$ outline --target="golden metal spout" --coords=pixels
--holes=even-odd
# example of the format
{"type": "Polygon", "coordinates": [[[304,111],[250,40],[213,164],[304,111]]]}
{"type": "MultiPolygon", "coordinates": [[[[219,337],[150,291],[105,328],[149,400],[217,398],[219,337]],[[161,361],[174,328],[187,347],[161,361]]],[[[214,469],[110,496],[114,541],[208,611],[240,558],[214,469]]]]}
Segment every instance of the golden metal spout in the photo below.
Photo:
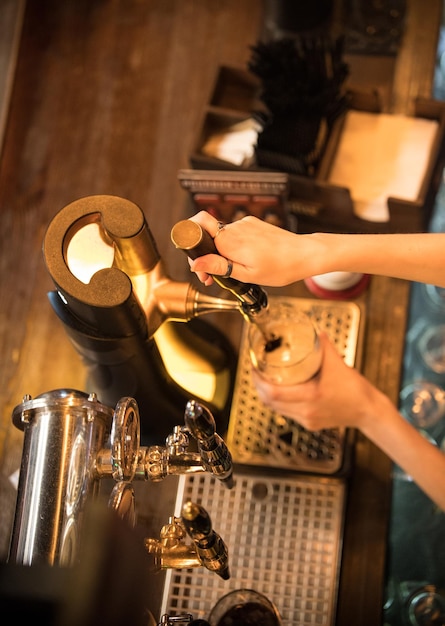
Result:
{"type": "Polygon", "coordinates": [[[162,527],[159,540],[152,538],[146,538],[144,543],[148,552],[154,556],[155,565],[160,569],[166,569],[170,568],[177,569],[197,567],[202,566],[201,562],[193,545],[187,545],[185,542],[186,533],[180,518],[170,517],[168,523],[162,527]]]}
{"type": "Polygon", "coordinates": [[[217,574],[226,581],[230,577],[228,563],[228,550],[222,538],[212,529],[210,517],[205,509],[200,505],[189,501],[183,505],[182,518],[170,517],[168,523],[161,529],[160,539],[146,538],[144,543],[148,552],[154,556],[155,566],[160,569],[172,568],[176,569],[189,568],[203,566],[217,574]],[[187,536],[192,540],[191,544],[186,543],[187,536]]]}

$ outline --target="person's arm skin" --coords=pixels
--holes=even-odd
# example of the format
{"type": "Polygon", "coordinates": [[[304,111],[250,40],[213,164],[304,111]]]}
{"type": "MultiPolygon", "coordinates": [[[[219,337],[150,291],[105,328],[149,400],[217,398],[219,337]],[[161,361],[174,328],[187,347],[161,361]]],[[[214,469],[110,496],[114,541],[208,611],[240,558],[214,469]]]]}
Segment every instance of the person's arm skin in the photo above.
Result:
{"type": "MultiPolygon", "coordinates": [[[[241,281],[273,286],[282,286],[307,277],[332,271],[346,271],[381,275],[433,284],[445,287],[445,234],[390,234],[386,235],[324,234],[298,235],[271,225],[253,217],[246,217],[239,221],[226,225],[214,241],[220,255],[208,255],[190,262],[190,267],[206,285],[213,282],[209,274],[222,275],[227,271],[227,257],[233,261],[232,277],[241,281]]],[[[263,402],[282,414],[294,419],[309,430],[338,427],[353,427],[358,429],[399,465],[440,508],[445,510],[445,454],[426,440],[414,427],[405,420],[388,398],[368,381],[355,369],[347,366],[327,337],[322,334],[323,364],[317,377],[306,383],[290,386],[273,385],[262,379],[257,372],[252,373],[259,396],[263,402]]],[[[200,212],[192,218],[214,237],[218,229],[218,221],[206,212],[200,212]]]]}
{"type": "Polygon", "coordinates": [[[324,428],[345,427],[353,427],[358,429],[373,442],[409,475],[417,484],[441,509],[445,511],[445,454],[430,443],[411,425],[402,416],[390,400],[355,369],[347,366],[325,334],[321,334],[323,353],[323,363],[319,374],[308,382],[292,386],[269,384],[256,371],[251,372],[260,399],[279,413],[293,419],[309,430],[316,431],[324,428]]]}
{"type": "MultiPolygon", "coordinates": [[[[233,262],[232,277],[243,282],[255,283],[267,286],[283,286],[308,277],[333,271],[344,271],[387,276],[432,284],[445,288],[445,233],[385,234],[341,234],[319,233],[300,235],[272,225],[252,216],[248,216],[238,221],[226,225],[214,241],[220,255],[207,255],[190,262],[190,267],[206,285],[212,282],[209,274],[224,275],[227,269],[227,258],[233,262]]],[[[217,233],[217,220],[208,213],[202,211],[191,217],[213,236],[217,233]]]]}

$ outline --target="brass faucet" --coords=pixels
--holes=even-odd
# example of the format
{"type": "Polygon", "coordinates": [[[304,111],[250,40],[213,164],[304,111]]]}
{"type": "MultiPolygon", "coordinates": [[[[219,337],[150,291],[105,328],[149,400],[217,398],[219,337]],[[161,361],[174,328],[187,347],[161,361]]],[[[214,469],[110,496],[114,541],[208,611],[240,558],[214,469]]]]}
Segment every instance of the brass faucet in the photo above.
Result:
{"type": "Polygon", "coordinates": [[[161,569],[173,568],[177,569],[203,566],[219,575],[223,580],[228,580],[230,576],[228,561],[228,550],[223,540],[212,528],[210,516],[203,507],[188,500],[182,507],[182,518],[170,517],[168,523],[161,529],[160,540],[145,538],[145,546],[149,553],[154,555],[156,565],[161,569]],[[191,544],[186,543],[187,536],[191,539],[191,544]]]}
{"type": "Polygon", "coordinates": [[[106,195],[83,197],[64,207],[53,219],[47,228],[43,248],[46,265],[61,297],[71,312],[94,329],[99,324],[102,329],[107,317],[110,324],[124,323],[126,318],[130,319],[135,307],[142,309],[144,319],[139,321],[146,326],[148,337],[152,336],[166,320],[186,321],[205,313],[238,309],[237,301],[216,298],[199,291],[188,282],[173,281],[168,275],[152,234],[141,209],[135,204],[123,198],[106,195]],[[120,314],[118,319],[112,312],[120,314]]]}
{"type": "Polygon", "coordinates": [[[209,403],[217,418],[226,421],[230,408],[236,362],[233,346],[217,328],[197,318],[208,313],[239,310],[239,303],[233,299],[223,299],[198,290],[192,283],[173,280],[168,274],[142,210],[134,203],[116,196],[98,195],[82,198],[69,204],[56,214],[46,230],[43,246],[44,259],[55,288],[47,294],[51,305],[88,370],[89,385],[107,405],[114,406],[121,397],[128,395],[134,397],[142,410],[143,420],[141,431],[144,443],[157,444],[165,438],[175,424],[187,398],[192,396],[209,403]],[[164,419],[156,419],[161,412],[164,419]]]}

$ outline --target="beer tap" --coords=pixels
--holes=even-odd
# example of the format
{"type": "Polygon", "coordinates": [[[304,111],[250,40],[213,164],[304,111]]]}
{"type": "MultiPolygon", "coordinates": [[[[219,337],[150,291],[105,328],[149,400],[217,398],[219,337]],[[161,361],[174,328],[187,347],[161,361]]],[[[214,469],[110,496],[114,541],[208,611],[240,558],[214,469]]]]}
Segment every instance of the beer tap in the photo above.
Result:
{"type": "MultiPolygon", "coordinates": [[[[213,275],[212,277],[217,284],[234,295],[243,314],[250,322],[257,323],[261,321],[261,316],[266,314],[268,306],[268,296],[266,292],[263,288],[256,284],[244,283],[233,278],[213,275]]],[[[171,231],[171,239],[176,248],[183,250],[190,258],[194,259],[207,254],[219,254],[213,239],[208,232],[203,229],[198,223],[192,220],[187,219],[179,221],[175,224],[171,231]]]]}
{"type": "Polygon", "coordinates": [[[185,426],[175,426],[174,430],[166,439],[165,447],[159,446],[141,447],[138,456],[138,463],[135,470],[135,478],[149,479],[154,482],[160,481],[168,475],[174,475],[207,471],[211,473],[229,489],[233,488],[233,465],[231,453],[223,439],[216,431],[216,425],[212,414],[208,408],[194,400],[188,400],[184,414],[185,426]],[[197,441],[198,452],[189,452],[189,439],[190,435],[197,441]]]}
{"type": "MultiPolygon", "coordinates": [[[[245,319],[250,323],[256,325],[264,337],[266,350],[271,351],[280,345],[281,337],[270,336],[265,326],[269,313],[268,294],[260,285],[242,282],[230,277],[212,275],[213,280],[220,286],[234,295],[238,302],[239,309],[245,319]]],[[[207,231],[202,228],[200,224],[190,219],[184,219],[175,224],[171,231],[171,239],[176,248],[183,250],[190,258],[194,259],[207,254],[219,254],[213,239],[207,231]]]]}
{"type": "Polygon", "coordinates": [[[141,435],[145,443],[160,443],[177,422],[185,402],[191,396],[209,404],[217,419],[226,422],[229,415],[236,368],[236,356],[228,338],[216,328],[202,319],[205,314],[238,309],[236,301],[211,296],[195,288],[192,283],[173,280],[168,274],[142,210],[131,201],[111,195],[95,195],[76,200],[57,213],[47,228],[43,246],[44,260],[56,288],[48,294],[51,304],[87,368],[88,386],[107,404],[113,406],[125,395],[135,398],[141,410],[141,435]],[[159,414],[163,414],[163,420],[156,419],[159,414]]]}
{"type": "MultiPolygon", "coordinates": [[[[140,480],[157,482],[169,475],[186,474],[192,472],[211,472],[227,489],[232,487],[232,458],[226,444],[216,431],[215,422],[210,411],[195,400],[191,400],[186,404],[184,426],[177,425],[163,446],[140,446],[140,425],[138,404],[133,397],[121,397],[114,410],[98,401],[97,396],[69,389],[60,389],[32,398],[28,394],[13,412],[13,423],[25,433],[14,523],[9,557],[17,563],[30,565],[37,560],[51,564],[68,564],[75,555],[74,544],[83,520],[83,511],[89,498],[97,498],[101,479],[113,479],[115,483],[108,498],[108,506],[130,525],[134,525],[136,517],[133,481],[140,480]],[[189,451],[190,437],[195,438],[198,451],[189,451]]],[[[181,553],[181,548],[177,548],[175,554],[181,553]]]]}
{"type": "Polygon", "coordinates": [[[213,530],[210,517],[206,510],[201,506],[188,500],[184,505],[182,511],[182,520],[186,531],[195,545],[198,557],[201,564],[211,571],[215,572],[224,580],[228,580],[230,576],[228,561],[228,550],[222,538],[213,530]]]}
{"type": "Polygon", "coordinates": [[[149,538],[145,539],[145,546],[148,552],[154,555],[157,566],[161,569],[172,568],[176,569],[203,566],[220,576],[224,580],[228,580],[230,576],[228,560],[228,549],[222,538],[213,530],[210,516],[203,506],[188,500],[182,507],[182,514],[181,518],[171,517],[168,523],[161,529],[160,540],[149,538]],[[193,541],[190,545],[185,542],[186,535],[193,541]]]}
{"type": "Polygon", "coordinates": [[[233,487],[233,466],[231,454],[227,446],[224,441],[216,431],[214,418],[208,408],[192,400],[187,403],[185,411],[185,423],[187,428],[198,443],[199,455],[205,470],[213,474],[230,489],[233,487]]]}

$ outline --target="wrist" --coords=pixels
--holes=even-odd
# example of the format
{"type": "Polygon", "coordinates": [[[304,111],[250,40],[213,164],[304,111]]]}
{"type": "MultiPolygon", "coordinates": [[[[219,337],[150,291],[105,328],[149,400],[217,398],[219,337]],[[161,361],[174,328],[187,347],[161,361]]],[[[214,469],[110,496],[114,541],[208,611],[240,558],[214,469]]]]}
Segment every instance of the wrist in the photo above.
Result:
{"type": "Polygon", "coordinates": [[[338,256],[339,244],[337,235],[329,233],[322,233],[317,232],[312,234],[304,235],[308,244],[306,256],[306,261],[304,269],[305,278],[339,270],[339,260],[338,256]]]}
{"type": "Polygon", "coordinates": [[[362,408],[357,426],[362,433],[376,444],[381,445],[383,439],[385,439],[388,433],[393,416],[398,420],[400,417],[398,410],[386,395],[371,385],[367,395],[367,400],[362,408]]]}

